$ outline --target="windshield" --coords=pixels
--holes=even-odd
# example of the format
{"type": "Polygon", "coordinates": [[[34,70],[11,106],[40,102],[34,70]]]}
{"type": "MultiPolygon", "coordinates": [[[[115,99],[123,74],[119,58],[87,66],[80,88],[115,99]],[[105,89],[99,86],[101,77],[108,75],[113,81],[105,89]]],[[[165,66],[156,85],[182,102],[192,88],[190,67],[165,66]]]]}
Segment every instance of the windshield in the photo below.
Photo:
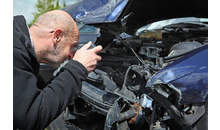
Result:
{"type": "Polygon", "coordinates": [[[136,31],[136,35],[139,35],[141,32],[149,30],[161,29],[165,26],[172,24],[182,23],[197,22],[208,22],[208,19],[206,18],[201,18],[189,17],[186,17],[182,18],[176,18],[164,20],[159,21],[149,24],[146,25],[140,28],[136,31]]]}

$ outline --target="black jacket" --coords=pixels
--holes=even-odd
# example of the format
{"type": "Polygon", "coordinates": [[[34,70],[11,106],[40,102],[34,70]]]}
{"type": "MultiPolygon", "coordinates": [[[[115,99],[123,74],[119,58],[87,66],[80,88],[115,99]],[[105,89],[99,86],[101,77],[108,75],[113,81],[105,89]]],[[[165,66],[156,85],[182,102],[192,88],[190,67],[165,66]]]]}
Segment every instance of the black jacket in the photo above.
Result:
{"type": "Polygon", "coordinates": [[[46,86],[44,86],[45,83],[38,74],[39,72],[39,66],[34,49],[32,48],[28,28],[26,22],[23,16],[15,16],[13,22],[13,127],[22,130],[41,130],[48,126],[50,122],[52,122],[69,104],[74,102],[74,100],[81,91],[82,82],[86,77],[88,73],[85,67],[80,63],[76,61],[72,60],[67,63],[62,69],[60,74],[56,77],[46,86]]]}

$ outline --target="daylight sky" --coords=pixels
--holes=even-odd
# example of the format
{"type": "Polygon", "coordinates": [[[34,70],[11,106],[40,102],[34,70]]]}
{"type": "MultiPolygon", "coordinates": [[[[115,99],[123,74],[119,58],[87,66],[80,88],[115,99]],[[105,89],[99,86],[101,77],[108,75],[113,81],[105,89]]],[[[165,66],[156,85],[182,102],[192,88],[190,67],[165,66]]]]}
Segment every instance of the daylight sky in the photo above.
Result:
{"type": "MultiPolygon", "coordinates": [[[[27,23],[28,25],[33,19],[33,15],[32,13],[36,11],[35,6],[34,6],[37,1],[38,0],[13,0],[13,16],[18,15],[24,15],[25,19],[26,17],[27,23]]],[[[79,0],[59,0],[59,2],[61,2],[65,1],[66,5],[69,5],[74,3],[79,0]]]]}

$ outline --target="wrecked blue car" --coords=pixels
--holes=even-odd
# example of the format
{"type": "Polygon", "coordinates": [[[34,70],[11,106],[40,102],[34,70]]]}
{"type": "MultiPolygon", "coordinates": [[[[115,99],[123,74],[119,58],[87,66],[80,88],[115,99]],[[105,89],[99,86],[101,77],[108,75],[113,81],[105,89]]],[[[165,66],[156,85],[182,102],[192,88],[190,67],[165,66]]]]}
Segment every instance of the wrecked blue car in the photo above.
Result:
{"type": "Polygon", "coordinates": [[[67,107],[62,116],[68,126],[73,126],[81,129],[98,130],[119,130],[124,129],[129,130],[149,130],[207,130],[208,128],[208,44],[208,0],[190,0],[178,1],[174,0],[164,1],[136,0],[83,0],[61,9],[70,14],[74,20],[80,23],[95,27],[100,29],[100,36],[96,38],[95,45],[102,45],[104,49],[99,53],[102,57],[95,70],[88,75],[87,80],[83,82],[82,90],[80,96],[76,99],[75,104],[67,107]]]}

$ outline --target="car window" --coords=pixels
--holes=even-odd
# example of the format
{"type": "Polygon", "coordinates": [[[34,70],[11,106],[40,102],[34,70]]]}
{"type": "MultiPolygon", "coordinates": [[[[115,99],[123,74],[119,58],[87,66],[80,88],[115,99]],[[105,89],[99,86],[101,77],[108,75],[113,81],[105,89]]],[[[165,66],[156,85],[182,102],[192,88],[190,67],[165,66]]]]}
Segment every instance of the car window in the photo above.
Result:
{"type": "Polygon", "coordinates": [[[82,27],[79,31],[81,33],[95,33],[96,32],[96,28],[93,26],[86,25],[82,27]]]}

